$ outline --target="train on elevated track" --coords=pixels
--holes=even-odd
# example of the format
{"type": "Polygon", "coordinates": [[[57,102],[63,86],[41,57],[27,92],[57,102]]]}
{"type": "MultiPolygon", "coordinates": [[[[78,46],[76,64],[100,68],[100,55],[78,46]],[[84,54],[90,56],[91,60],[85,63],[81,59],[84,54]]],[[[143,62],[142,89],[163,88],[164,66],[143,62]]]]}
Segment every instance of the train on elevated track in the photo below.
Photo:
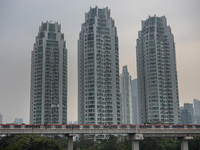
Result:
{"type": "Polygon", "coordinates": [[[199,129],[200,127],[200,125],[172,125],[154,124],[139,125],[127,124],[115,125],[93,124],[0,124],[0,129],[31,129],[29,128],[36,129],[73,129],[110,129],[147,129],[199,129]]]}

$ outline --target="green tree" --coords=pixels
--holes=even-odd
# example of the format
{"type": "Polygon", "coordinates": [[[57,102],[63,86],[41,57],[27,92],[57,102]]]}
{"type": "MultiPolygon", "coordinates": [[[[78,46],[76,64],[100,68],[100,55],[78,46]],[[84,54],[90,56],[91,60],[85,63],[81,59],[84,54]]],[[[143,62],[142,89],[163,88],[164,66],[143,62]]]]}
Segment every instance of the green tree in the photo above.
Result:
{"type": "Polygon", "coordinates": [[[79,139],[79,141],[74,142],[74,149],[77,150],[75,149],[86,150],[94,150],[98,148],[98,143],[97,143],[90,139],[88,139],[83,135],[81,135],[79,139]]]}
{"type": "Polygon", "coordinates": [[[194,139],[189,141],[188,145],[189,143],[189,149],[192,150],[200,150],[200,137],[194,137],[194,139]]]}
{"type": "Polygon", "coordinates": [[[127,137],[125,137],[125,139],[121,141],[121,140],[118,139],[120,138],[113,135],[110,135],[108,139],[103,139],[99,145],[99,146],[98,150],[131,150],[131,142],[127,140],[127,137]]]}
{"type": "Polygon", "coordinates": [[[12,136],[7,136],[1,139],[0,142],[0,150],[39,150],[37,149],[44,150],[62,150],[62,148],[57,144],[56,144],[55,140],[50,140],[50,139],[46,137],[42,137],[39,135],[10,135],[12,136]]]}
{"type": "Polygon", "coordinates": [[[140,149],[143,150],[180,150],[180,141],[178,140],[176,140],[172,138],[144,138],[144,140],[140,141],[140,149]]]}

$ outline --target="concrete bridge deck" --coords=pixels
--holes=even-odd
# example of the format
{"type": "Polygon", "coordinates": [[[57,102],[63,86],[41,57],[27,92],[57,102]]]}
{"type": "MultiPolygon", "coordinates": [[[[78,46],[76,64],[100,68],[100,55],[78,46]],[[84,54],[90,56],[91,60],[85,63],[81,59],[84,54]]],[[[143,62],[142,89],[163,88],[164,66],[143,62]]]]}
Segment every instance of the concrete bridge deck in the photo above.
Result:
{"type": "Polygon", "coordinates": [[[181,150],[188,150],[188,140],[190,140],[194,138],[192,137],[199,136],[200,136],[200,128],[186,128],[188,129],[182,128],[154,128],[136,128],[132,129],[128,128],[122,129],[95,129],[87,128],[89,129],[78,129],[68,128],[70,129],[64,128],[66,129],[58,128],[36,128],[32,127],[34,128],[0,128],[0,134],[64,134],[68,136],[68,149],[71,150],[73,149],[73,136],[77,134],[128,134],[129,140],[133,141],[132,142],[132,150],[139,150],[139,141],[144,139],[144,137],[175,137],[181,140],[181,150]]]}

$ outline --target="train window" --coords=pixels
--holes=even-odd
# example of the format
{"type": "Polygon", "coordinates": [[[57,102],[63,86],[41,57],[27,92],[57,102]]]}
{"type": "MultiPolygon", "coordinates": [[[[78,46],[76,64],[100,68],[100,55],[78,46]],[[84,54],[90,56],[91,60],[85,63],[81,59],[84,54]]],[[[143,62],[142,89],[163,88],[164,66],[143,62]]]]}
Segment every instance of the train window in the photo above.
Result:
{"type": "Polygon", "coordinates": [[[178,128],[178,126],[172,126],[172,128],[178,128]]]}
{"type": "Polygon", "coordinates": [[[94,126],[94,128],[99,128],[99,126],[94,126]]]}
{"type": "Polygon", "coordinates": [[[10,128],[10,126],[8,125],[3,125],[3,128],[10,128]]]}
{"type": "Polygon", "coordinates": [[[80,126],[74,126],[74,128],[80,128],[80,126]]]}
{"type": "Polygon", "coordinates": [[[117,128],[117,126],[111,126],[111,128],[117,128]]]}
{"type": "Polygon", "coordinates": [[[187,128],[192,128],[192,126],[187,126],[187,128]]]}
{"type": "Polygon", "coordinates": [[[84,126],[84,128],[89,128],[89,126],[84,126]]]}
{"type": "Polygon", "coordinates": [[[121,126],[121,128],[127,128],[127,126],[121,126]]]}
{"type": "Polygon", "coordinates": [[[197,126],[196,124],[195,128],[200,128],[200,126],[197,126]]]}
{"type": "Polygon", "coordinates": [[[130,126],[130,128],[136,128],[136,126],[130,126]]]}
{"type": "Polygon", "coordinates": [[[73,128],[71,127],[73,126],[70,125],[66,126],[66,128],[73,128]]]}
{"type": "Polygon", "coordinates": [[[145,128],[145,126],[139,126],[139,128],[145,128]]]}
{"type": "Polygon", "coordinates": [[[54,126],[57,128],[62,128],[62,126],[54,126]]]}
{"type": "Polygon", "coordinates": [[[160,128],[160,126],[155,126],[155,128],[160,128]]]}
{"type": "Polygon", "coordinates": [[[33,128],[33,126],[31,125],[26,125],[25,128],[33,128]]]}
{"type": "Polygon", "coordinates": [[[146,128],[151,128],[151,126],[146,126],[146,128]]]}
{"type": "Polygon", "coordinates": [[[109,126],[102,126],[105,128],[109,128],[109,126]]]}
{"type": "Polygon", "coordinates": [[[14,125],[14,128],[20,128],[22,127],[18,125],[14,125]]]}
{"type": "Polygon", "coordinates": [[[169,128],[169,126],[164,126],[164,128],[169,128]]]}
{"type": "Polygon", "coordinates": [[[184,128],[184,126],[182,125],[180,126],[177,127],[179,128],[184,128]]]}

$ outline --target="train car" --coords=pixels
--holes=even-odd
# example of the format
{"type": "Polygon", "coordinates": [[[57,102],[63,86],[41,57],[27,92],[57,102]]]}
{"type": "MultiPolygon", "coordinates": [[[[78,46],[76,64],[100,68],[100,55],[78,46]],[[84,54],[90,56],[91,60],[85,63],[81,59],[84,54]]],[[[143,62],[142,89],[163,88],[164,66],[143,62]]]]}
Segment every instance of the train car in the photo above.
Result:
{"type": "Polygon", "coordinates": [[[110,129],[111,127],[111,125],[108,125],[104,124],[100,126],[102,126],[102,129],[110,129]]]}
{"type": "Polygon", "coordinates": [[[188,129],[193,129],[194,128],[195,130],[195,126],[193,125],[186,125],[188,126],[184,126],[188,129]]]}
{"type": "Polygon", "coordinates": [[[131,130],[132,129],[133,129],[137,127],[139,125],[131,124],[129,125],[131,130]]]}
{"type": "Polygon", "coordinates": [[[112,124],[111,126],[110,124],[110,128],[113,129],[117,129],[121,128],[121,126],[112,124]]]}
{"type": "Polygon", "coordinates": [[[133,128],[142,129],[179,129],[199,129],[200,127],[200,125],[194,125],[196,124],[190,125],[173,125],[157,124],[151,125],[153,124],[145,124],[147,125],[141,124],[143,125],[126,124],[116,125],[117,124],[108,125],[100,124],[102,125],[96,124],[33,124],[0,124],[0,128],[7,129],[30,129],[51,129],[135,129],[133,128]]]}
{"type": "Polygon", "coordinates": [[[15,124],[2,124],[2,128],[7,129],[13,129],[15,127],[13,125],[15,124]]]}
{"type": "Polygon", "coordinates": [[[119,126],[121,127],[119,128],[123,129],[127,129],[127,127],[131,126],[127,124],[123,124],[119,126]]]}
{"type": "Polygon", "coordinates": [[[162,129],[163,128],[163,124],[155,124],[151,126],[153,127],[151,128],[158,129],[162,129]]]}
{"type": "Polygon", "coordinates": [[[82,125],[81,125],[83,129],[94,129],[94,124],[84,124],[82,125]]]}
{"type": "Polygon", "coordinates": [[[44,128],[44,125],[40,125],[40,124],[25,124],[24,126],[25,126],[25,128],[34,128],[34,129],[40,129],[41,128],[41,129],[44,128]],[[43,127],[42,126],[43,126],[43,127]]]}
{"type": "Polygon", "coordinates": [[[200,127],[200,125],[194,125],[195,130],[196,129],[199,129],[200,127]]]}
{"type": "Polygon", "coordinates": [[[144,129],[146,125],[142,125],[144,124],[140,125],[139,126],[140,129],[144,129]]]}
{"type": "Polygon", "coordinates": [[[72,127],[72,129],[84,129],[81,127],[84,127],[80,124],[73,124],[72,127]]]}
{"type": "Polygon", "coordinates": [[[178,127],[178,129],[184,129],[186,127],[183,125],[177,125],[178,127]]]}
{"type": "Polygon", "coordinates": [[[95,129],[100,129],[101,126],[97,124],[94,124],[93,127],[95,129]]]}
{"type": "Polygon", "coordinates": [[[16,124],[12,125],[12,128],[15,129],[19,129],[23,127],[23,126],[19,124],[16,124]]]}

